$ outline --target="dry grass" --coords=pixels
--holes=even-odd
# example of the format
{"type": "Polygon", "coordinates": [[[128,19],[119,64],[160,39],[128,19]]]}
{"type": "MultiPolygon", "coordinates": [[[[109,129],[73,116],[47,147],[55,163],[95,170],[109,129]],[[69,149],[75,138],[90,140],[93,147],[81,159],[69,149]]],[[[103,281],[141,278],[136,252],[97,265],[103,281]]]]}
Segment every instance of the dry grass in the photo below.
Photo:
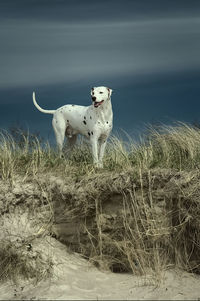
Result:
{"type": "MultiPolygon", "coordinates": [[[[130,138],[127,143],[115,137],[111,137],[107,147],[106,155],[104,159],[105,170],[110,171],[120,171],[125,170],[130,167],[137,169],[150,169],[158,167],[165,168],[171,168],[178,171],[198,168],[200,163],[200,129],[181,123],[174,126],[162,126],[157,129],[149,127],[147,136],[142,138],[140,143],[134,143],[130,138]]],[[[39,139],[31,137],[24,137],[24,143],[16,143],[12,136],[3,131],[0,136],[0,168],[2,179],[12,178],[16,173],[29,174],[27,175],[52,171],[55,173],[64,174],[69,171],[78,174],[87,174],[93,171],[91,154],[87,144],[83,142],[77,147],[73,153],[66,155],[65,159],[61,159],[57,156],[57,152],[47,143],[41,147],[39,139]]]]}
{"type": "Polygon", "coordinates": [[[17,241],[17,242],[10,241],[9,239],[4,239],[0,241],[0,263],[1,261],[0,270],[1,270],[0,277],[1,280],[11,280],[17,284],[19,277],[26,279],[33,279],[35,284],[36,283],[49,277],[52,275],[52,264],[51,260],[44,259],[42,255],[38,252],[31,252],[32,245],[24,242],[17,241]]]}
{"type": "MultiPolygon", "coordinates": [[[[98,171],[93,167],[91,155],[87,145],[82,143],[69,155],[62,159],[58,158],[57,153],[47,144],[41,148],[39,140],[29,141],[27,136],[22,146],[16,144],[10,135],[1,134],[0,151],[0,172],[3,185],[0,190],[7,188],[3,198],[7,198],[9,192],[13,193],[16,181],[20,182],[21,190],[9,197],[4,205],[0,198],[0,212],[9,214],[12,207],[23,207],[22,211],[29,211],[30,207],[28,201],[31,197],[31,203],[42,212],[46,211],[47,215],[46,219],[39,218],[41,227],[45,228],[47,232],[66,244],[72,250],[78,252],[101,268],[108,268],[115,272],[131,271],[135,274],[145,275],[151,271],[158,279],[162,269],[175,265],[188,271],[200,272],[200,202],[199,198],[200,188],[200,130],[185,124],[178,124],[172,127],[151,128],[141,142],[137,144],[132,141],[125,142],[114,137],[110,139],[104,159],[104,169],[98,171]],[[29,182],[34,187],[28,192],[24,187],[29,182]]],[[[29,277],[29,260],[24,260],[21,249],[4,239],[0,249],[1,263],[7,262],[6,266],[17,267],[17,273],[29,277]]],[[[9,268],[2,273],[8,275],[9,268]]]]}

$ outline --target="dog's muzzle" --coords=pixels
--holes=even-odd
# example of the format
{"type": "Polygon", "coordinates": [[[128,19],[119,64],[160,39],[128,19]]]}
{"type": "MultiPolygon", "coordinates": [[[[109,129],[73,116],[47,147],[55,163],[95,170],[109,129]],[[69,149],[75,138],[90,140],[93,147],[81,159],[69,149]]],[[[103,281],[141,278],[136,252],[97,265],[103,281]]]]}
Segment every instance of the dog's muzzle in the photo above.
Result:
{"type": "Polygon", "coordinates": [[[94,104],[94,108],[95,106],[96,108],[101,105],[104,101],[105,100],[103,100],[99,102],[96,101],[96,97],[94,96],[92,96],[92,100],[94,104]]]}

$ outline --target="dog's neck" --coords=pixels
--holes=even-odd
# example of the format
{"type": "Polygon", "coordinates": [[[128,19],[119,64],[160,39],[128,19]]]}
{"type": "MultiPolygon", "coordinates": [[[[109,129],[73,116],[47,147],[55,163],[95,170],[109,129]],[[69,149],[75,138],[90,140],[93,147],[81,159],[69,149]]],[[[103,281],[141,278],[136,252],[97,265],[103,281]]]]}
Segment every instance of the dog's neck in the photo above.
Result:
{"type": "Polygon", "coordinates": [[[99,119],[103,122],[112,121],[113,115],[112,108],[111,99],[110,97],[105,101],[100,105],[100,106],[96,108],[92,105],[93,106],[94,114],[98,116],[98,120],[99,119]]]}

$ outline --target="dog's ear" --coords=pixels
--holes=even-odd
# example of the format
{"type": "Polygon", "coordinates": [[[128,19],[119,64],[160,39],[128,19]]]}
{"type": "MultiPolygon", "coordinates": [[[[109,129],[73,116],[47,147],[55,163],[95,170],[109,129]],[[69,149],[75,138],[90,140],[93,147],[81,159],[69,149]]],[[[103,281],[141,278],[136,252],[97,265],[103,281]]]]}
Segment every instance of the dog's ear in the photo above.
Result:
{"type": "Polygon", "coordinates": [[[107,88],[109,93],[109,96],[113,95],[112,94],[112,92],[113,90],[109,88],[107,88]]]}
{"type": "Polygon", "coordinates": [[[94,87],[92,87],[91,90],[91,96],[94,90],[94,87]]]}

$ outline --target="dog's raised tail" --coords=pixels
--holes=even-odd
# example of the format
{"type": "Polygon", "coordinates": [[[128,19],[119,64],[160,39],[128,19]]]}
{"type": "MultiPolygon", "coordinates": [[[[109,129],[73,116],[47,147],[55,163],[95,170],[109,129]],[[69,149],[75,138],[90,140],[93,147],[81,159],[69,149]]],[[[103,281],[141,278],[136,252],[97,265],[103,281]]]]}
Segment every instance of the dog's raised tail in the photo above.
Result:
{"type": "Polygon", "coordinates": [[[32,96],[33,98],[33,102],[36,108],[43,113],[50,114],[54,114],[55,112],[55,110],[47,110],[43,109],[37,104],[35,96],[35,92],[34,91],[32,96]]]}

